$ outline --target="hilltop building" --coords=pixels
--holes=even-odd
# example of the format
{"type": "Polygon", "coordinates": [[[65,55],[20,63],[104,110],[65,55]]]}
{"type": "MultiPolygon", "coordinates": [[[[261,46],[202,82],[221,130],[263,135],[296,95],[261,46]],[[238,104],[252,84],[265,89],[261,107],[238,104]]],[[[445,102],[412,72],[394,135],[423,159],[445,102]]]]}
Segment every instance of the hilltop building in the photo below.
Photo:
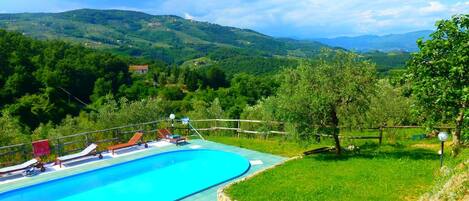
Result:
{"type": "Polygon", "coordinates": [[[149,68],[148,64],[143,64],[145,65],[130,65],[129,68],[129,72],[133,72],[139,74],[145,74],[147,73],[149,68]]]}

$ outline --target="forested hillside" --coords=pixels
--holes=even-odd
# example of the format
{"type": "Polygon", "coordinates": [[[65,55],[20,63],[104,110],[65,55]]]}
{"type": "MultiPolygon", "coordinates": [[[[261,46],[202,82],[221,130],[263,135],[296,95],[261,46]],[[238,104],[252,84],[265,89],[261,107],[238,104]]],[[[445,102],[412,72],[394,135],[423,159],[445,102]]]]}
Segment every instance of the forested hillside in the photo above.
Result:
{"type": "Polygon", "coordinates": [[[0,14],[0,27],[21,32],[39,39],[54,39],[58,38],[82,43],[88,46],[104,48],[111,48],[116,51],[134,56],[144,56],[165,61],[169,63],[176,63],[204,56],[208,53],[221,48],[230,49],[243,49],[247,54],[259,56],[271,56],[275,55],[290,56],[316,55],[320,48],[325,46],[315,42],[304,43],[293,40],[281,40],[249,30],[227,27],[209,23],[183,19],[177,16],[157,16],[131,11],[82,9],[62,13],[18,14],[0,14]]]}
{"type": "MultiPolygon", "coordinates": [[[[275,38],[250,30],[228,27],[210,23],[184,19],[178,16],[164,15],[152,15],[133,11],[81,9],[59,13],[38,13],[0,14],[0,28],[19,32],[37,39],[58,39],[80,44],[84,46],[106,50],[113,53],[162,61],[168,64],[177,65],[184,65],[188,67],[197,68],[211,66],[217,66],[225,71],[230,75],[240,72],[246,72],[256,74],[269,73],[287,67],[291,67],[296,58],[310,58],[319,54],[321,48],[331,48],[318,42],[275,38]]],[[[378,59],[379,68],[384,69],[394,68],[394,65],[382,65],[378,59]]],[[[405,61],[400,60],[396,63],[404,63],[405,61]]],[[[388,58],[394,61],[398,58],[388,58]]]]}
{"type": "Polygon", "coordinates": [[[231,111],[230,115],[239,117],[242,108],[247,104],[254,104],[258,99],[270,95],[274,92],[276,84],[272,79],[267,79],[246,74],[234,75],[232,79],[226,76],[224,71],[216,66],[204,68],[178,67],[169,66],[162,62],[139,59],[117,55],[59,41],[41,41],[30,38],[17,33],[0,30],[0,104],[0,110],[5,118],[5,115],[17,118],[20,124],[26,128],[33,129],[43,123],[59,123],[67,115],[75,116],[84,111],[93,111],[98,110],[110,100],[117,100],[121,98],[131,101],[146,99],[157,99],[161,101],[168,101],[166,107],[172,112],[193,110],[193,103],[211,103],[216,99],[222,99],[223,108],[231,111]],[[144,75],[128,73],[128,65],[142,63],[149,64],[150,71],[144,75]]]}
{"type": "Polygon", "coordinates": [[[83,106],[80,102],[70,100],[65,91],[72,91],[74,96],[86,103],[104,94],[117,92],[120,87],[131,82],[126,63],[121,59],[108,53],[97,52],[86,48],[58,41],[48,42],[41,42],[28,38],[16,33],[11,33],[0,30],[0,78],[0,95],[1,109],[7,110],[13,115],[19,117],[22,122],[33,127],[42,122],[50,120],[56,122],[60,121],[66,114],[77,114],[83,106]]]}
{"type": "Polygon", "coordinates": [[[378,72],[387,72],[391,69],[405,69],[406,65],[406,62],[411,58],[411,54],[408,52],[394,51],[388,52],[373,51],[369,52],[363,53],[362,54],[365,58],[370,60],[375,63],[376,63],[378,72]]]}

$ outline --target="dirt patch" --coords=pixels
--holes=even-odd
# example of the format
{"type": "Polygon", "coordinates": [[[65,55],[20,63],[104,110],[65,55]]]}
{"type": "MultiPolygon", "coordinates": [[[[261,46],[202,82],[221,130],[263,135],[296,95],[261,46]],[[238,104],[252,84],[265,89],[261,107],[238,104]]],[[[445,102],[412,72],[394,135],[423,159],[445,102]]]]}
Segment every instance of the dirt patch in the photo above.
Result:
{"type": "Polygon", "coordinates": [[[411,145],[411,147],[418,148],[433,149],[439,149],[440,145],[438,144],[434,144],[422,143],[418,143],[420,144],[415,144],[411,145]]]}

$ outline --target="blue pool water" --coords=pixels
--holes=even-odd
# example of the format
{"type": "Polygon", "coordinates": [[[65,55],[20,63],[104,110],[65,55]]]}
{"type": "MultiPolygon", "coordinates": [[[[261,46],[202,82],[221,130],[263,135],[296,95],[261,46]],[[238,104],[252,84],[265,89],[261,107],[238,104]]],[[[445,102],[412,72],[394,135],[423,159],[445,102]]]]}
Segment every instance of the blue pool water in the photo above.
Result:
{"type": "Polygon", "coordinates": [[[202,150],[188,150],[168,152],[112,166],[91,171],[51,181],[7,192],[0,194],[0,201],[86,201],[93,200],[102,201],[111,200],[115,201],[148,200],[156,200],[160,201],[171,200],[177,200],[244,174],[251,167],[248,160],[236,154],[227,152],[201,149],[202,150]]]}

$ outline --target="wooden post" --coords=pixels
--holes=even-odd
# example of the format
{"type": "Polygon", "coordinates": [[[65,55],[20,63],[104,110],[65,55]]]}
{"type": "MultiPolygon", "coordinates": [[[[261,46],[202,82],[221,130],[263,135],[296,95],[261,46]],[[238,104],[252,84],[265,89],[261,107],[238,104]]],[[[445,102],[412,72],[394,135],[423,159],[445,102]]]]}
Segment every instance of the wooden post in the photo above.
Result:
{"type": "Polygon", "coordinates": [[[240,138],[240,134],[241,130],[240,125],[240,120],[237,120],[237,137],[240,138]]]}
{"type": "Polygon", "coordinates": [[[271,124],[267,122],[266,122],[268,129],[266,137],[266,141],[268,139],[270,132],[271,130],[272,132],[272,124],[271,124]]]}
{"type": "Polygon", "coordinates": [[[379,129],[379,145],[383,144],[382,143],[383,131],[383,126],[380,126],[379,129]]]}
{"type": "MultiPolygon", "coordinates": [[[[218,123],[216,118],[214,121],[215,126],[211,128],[214,129],[215,132],[217,132],[216,128],[218,127],[218,123]]],[[[216,133],[219,135],[217,136],[222,136],[218,134],[220,134],[221,133],[216,133]]]]}

